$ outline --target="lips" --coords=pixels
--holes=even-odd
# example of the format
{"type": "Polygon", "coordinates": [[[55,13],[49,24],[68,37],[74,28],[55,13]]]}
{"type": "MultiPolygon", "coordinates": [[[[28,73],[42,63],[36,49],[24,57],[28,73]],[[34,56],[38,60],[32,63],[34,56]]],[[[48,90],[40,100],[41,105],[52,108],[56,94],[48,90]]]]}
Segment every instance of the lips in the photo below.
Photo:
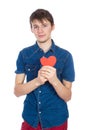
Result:
{"type": "Polygon", "coordinates": [[[56,57],[54,56],[49,56],[48,58],[44,57],[40,58],[40,62],[42,66],[54,66],[56,63],[56,57]]]}
{"type": "Polygon", "coordinates": [[[39,38],[42,38],[46,35],[38,35],[39,38]]]}

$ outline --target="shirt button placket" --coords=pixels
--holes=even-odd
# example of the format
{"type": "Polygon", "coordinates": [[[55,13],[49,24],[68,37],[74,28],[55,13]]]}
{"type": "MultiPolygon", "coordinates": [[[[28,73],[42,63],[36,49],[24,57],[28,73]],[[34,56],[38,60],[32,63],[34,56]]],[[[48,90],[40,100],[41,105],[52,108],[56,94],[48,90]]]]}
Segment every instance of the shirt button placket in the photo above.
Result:
{"type": "MultiPolygon", "coordinates": [[[[39,99],[38,103],[39,108],[41,107],[39,105],[41,105],[41,101],[39,99]]],[[[41,90],[39,90],[39,94],[41,94],[41,90]]],[[[41,114],[41,111],[39,109],[39,114],[41,114]]]]}

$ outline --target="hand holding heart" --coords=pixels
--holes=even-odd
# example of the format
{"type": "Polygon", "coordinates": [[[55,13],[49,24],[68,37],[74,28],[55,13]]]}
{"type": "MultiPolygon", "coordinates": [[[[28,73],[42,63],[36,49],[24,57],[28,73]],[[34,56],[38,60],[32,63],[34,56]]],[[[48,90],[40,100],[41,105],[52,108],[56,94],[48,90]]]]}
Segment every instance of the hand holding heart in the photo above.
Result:
{"type": "Polygon", "coordinates": [[[56,70],[53,66],[55,65],[56,61],[56,57],[55,56],[51,56],[47,58],[46,57],[42,57],[40,60],[40,61],[42,65],[42,67],[39,71],[38,75],[42,82],[42,83],[46,83],[44,82],[49,81],[51,84],[57,79],[56,70]]]}
{"type": "Polygon", "coordinates": [[[41,74],[41,68],[38,72],[38,77],[37,78],[39,85],[43,85],[47,80],[48,79],[41,74]]]}
{"type": "Polygon", "coordinates": [[[48,81],[52,84],[57,78],[56,69],[54,67],[48,66],[44,66],[40,69],[39,73],[40,71],[40,75],[46,79],[48,80],[46,81],[48,81]]]}

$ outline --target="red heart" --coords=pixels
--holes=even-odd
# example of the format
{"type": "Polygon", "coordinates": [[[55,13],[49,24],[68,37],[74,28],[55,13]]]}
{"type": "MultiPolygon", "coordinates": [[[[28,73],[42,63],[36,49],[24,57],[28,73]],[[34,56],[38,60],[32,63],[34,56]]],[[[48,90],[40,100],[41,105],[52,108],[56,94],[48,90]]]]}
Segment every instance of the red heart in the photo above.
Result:
{"type": "Polygon", "coordinates": [[[56,57],[55,56],[51,56],[47,58],[45,57],[40,58],[40,61],[43,66],[54,66],[56,62],[56,57]]]}

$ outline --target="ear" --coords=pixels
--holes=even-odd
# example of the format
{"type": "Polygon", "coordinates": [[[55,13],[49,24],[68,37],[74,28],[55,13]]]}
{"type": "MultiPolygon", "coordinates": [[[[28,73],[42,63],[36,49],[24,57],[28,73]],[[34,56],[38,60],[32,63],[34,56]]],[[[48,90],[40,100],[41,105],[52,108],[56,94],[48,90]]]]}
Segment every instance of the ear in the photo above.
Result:
{"type": "Polygon", "coordinates": [[[52,26],[52,30],[56,29],[55,28],[55,24],[53,25],[52,26]]]}

